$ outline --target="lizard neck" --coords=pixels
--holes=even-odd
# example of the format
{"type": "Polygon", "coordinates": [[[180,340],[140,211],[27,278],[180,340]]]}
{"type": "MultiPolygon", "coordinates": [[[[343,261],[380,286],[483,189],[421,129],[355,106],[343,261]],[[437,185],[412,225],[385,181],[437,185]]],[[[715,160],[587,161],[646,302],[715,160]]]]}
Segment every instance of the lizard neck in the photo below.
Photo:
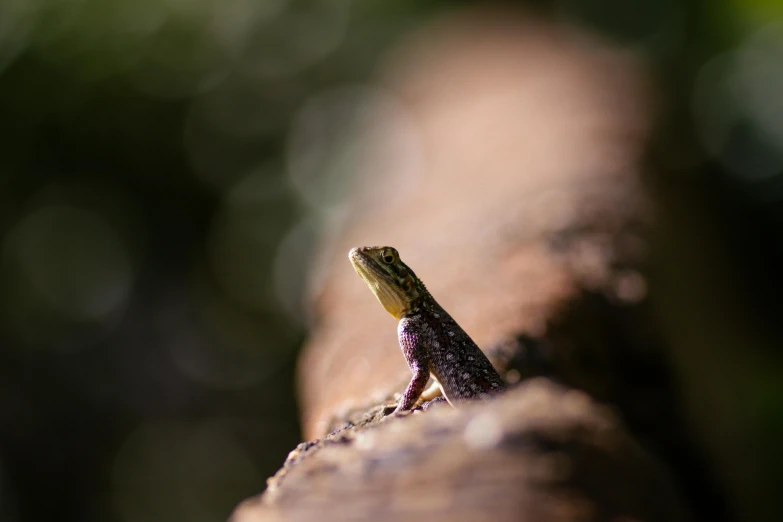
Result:
{"type": "Polygon", "coordinates": [[[426,289],[424,293],[411,302],[408,310],[400,316],[402,317],[419,314],[428,314],[434,312],[445,313],[442,308],[426,289]]]}

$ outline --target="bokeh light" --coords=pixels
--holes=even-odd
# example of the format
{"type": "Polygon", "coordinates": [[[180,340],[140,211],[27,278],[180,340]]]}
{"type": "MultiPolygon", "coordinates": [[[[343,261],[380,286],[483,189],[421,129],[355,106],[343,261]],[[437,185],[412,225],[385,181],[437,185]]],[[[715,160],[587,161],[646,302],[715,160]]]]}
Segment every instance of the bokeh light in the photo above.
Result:
{"type": "Polygon", "coordinates": [[[279,246],[274,260],[273,273],[273,283],[276,296],[283,309],[292,320],[303,326],[311,324],[304,298],[310,288],[317,285],[314,279],[321,275],[323,278],[323,271],[317,270],[319,246],[323,243],[318,238],[323,226],[315,218],[311,217],[302,220],[290,230],[279,246]],[[301,276],[310,269],[312,274],[307,277],[301,276]]]}
{"type": "Polygon", "coordinates": [[[30,32],[33,26],[36,4],[25,0],[9,0],[0,4],[0,74],[9,63],[13,61],[26,46],[30,32]]]}
{"type": "MultiPolygon", "coordinates": [[[[221,388],[246,388],[259,383],[262,379],[279,370],[280,366],[289,359],[298,339],[298,332],[280,319],[280,314],[269,312],[262,314],[250,312],[206,284],[202,283],[196,287],[200,292],[194,296],[198,322],[204,325],[208,333],[206,338],[203,333],[183,334],[181,329],[166,343],[177,368],[193,379],[205,385],[221,388]]],[[[161,317],[161,327],[181,326],[184,330],[190,319],[176,309],[161,317]]]]}
{"type": "Polygon", "coordinates": [[[257,169],[233,185],[225,194],[210,228],[209,238],[211,267],[220,285],[233,299],[259,310],[272,310],[275,303],[270,300],[272,281],[270,275],[272,256],[284,233],[282,225],[292,220],[292,210],[288,202],[289,196],[279,169],[269,166],[257,169]]]}
{"type": "Polygon", "coordinates": [[[693,108],[698,134],[707,152],[733,174],[748,181],[762,180],[779,175],[783,166],[783,101],[779,93],[783,91],[783,26],[776,24],[765,26],[752,34],[735,50],[714,57],[701,68],[694,84],[693,108]]]}
{"type": "MultiPolygon", "coordinates": [[[[378,87],[359,85],[346,85],[316,93],[305,101],[293,120],[287,142],[287,174],[298,195],[310,210],[323,217],[328,217],[346,199],[341,196],[354,184],[358,168],[371,173],[370,180],[381,183],[391,174],[404,177],[414,185],[422,167],[420,134],[412,118],[404,106],[393,94],[378,87]]],[[[390,191],[385,197],[392,198],[396,192],[390,191]]]]}
{"type": "Polygon", "coordinates": [[[210,522],[223,519],[236,500],[235,496],[239,490],[251,493],[259,488],[263,480],[247,452],[232,434],[230,428],[219,421],[195,425],[170,423],[144,425],[135,431],[126,439],[118,453],[113,467],[111,488],[113,500],[122,520],[129,522],[147,522],[181,520],[210,522]]]}
{"type": "MultiPolygon", "coordinates": [[[[751,34],[738,51],[736,67],[736,88],[741,99],[746,101],[749,115],[762,133],[766,135],[778,150],[783,150],[783,98],[780,94],[783,90],[783,23],[767,24],[751,34]]],[[[783,167],[783,162],[778,166],[783,167]]]]}
{"type": "MultiPolygon", "coordinates": [[[[104,522],[225,520],[235,503],[257,492],[300,439],[294,371],[297,349],[311,323],[304,297],[326,283],[320,263],[335,253],[324,249],[365,206],[390,205],[421,190],[428,166],[414,92],[394,92],[413,30],[428,36],[444,29],[437,22],[465,4],[441,1],[259,0],[0,0],[0,109],[4,127],[0,146],[0,521],[97,520],[104,522]],[[377,197],[349,204],[348,194],[369,187],[377,197]]],[[[780,242],[783,153],[783,8],[774,0],[735,1],[718,4],[673,1],[560,0],[534,3],[539,15],[589,28],[591,36],[649,60],[658,71],[673,129],[688,129],[693,184],[706,194],[730,179],[730,203],[773,218],[738,219],[727,210],[715,233],[728,233],[727,222],[771,248],[780,242]]],[[[519,220],[549,219],[558,211],[566,223],[577,209],[556,190],[531,199],[534,210],[495,205],[498,219],[517,235],[519,220]]],[[[629,270],[614,280],[615,299],[630,304],[660,292],[653,280],[629,270]]],[[[441,124],[460,130],[458,146],[472,147],[477,139],[503,139],[503,127],[495,120],[481,123],[498,134],[478,136],[468,122],[446,116],[441,124]]],[[[757,309],[777,318],[775,273],[749,267],[773,298],[757,309]]],[[[501,94],[491,99],[500,114],[514,121],[528,117],[507,108],[514,97],[501,94]]],[[[532,128],[520,151],[558,146],[532,128]]],[[[431,239],[443,246],[444,257],[467,240],[445,234],[431,239]]],[[[368,361],[359,355],[340,362],[351,373],[368,372],[368,361]]],[[[731,254],[745,263],[751,249],[735,248],[731,254]]],[[[484,445],[477,423],[470,440],[484,445]]],[[[444,96],[444,105],[462,101],[444,96]]],[[[476,78],[485,73],[477,61],[476,78]]]]}
{"type": "Polygon", "coordinates": [[[3,275],[8,278],[8,284],[16,290],[13,294],[22,305],[18,308],[10,307],[12,326],[29,341],[53,342],[52,332],[40,328],[38,321],[48,316],[55,320],[102,324],[116,320],[126,306],[134,276],[131,257],[125,244],[110,224],[100,215],[89,210],[64,205],[35,208],[20,220],[9,232],[3,245],[3,275]]]}
{"type": "Polygon", "coordinates": [[[342,41],[348,26],[352,1],[348,0],[287,0],[284,8],[279,8],[280,0],[273,0],[271,4],[276,10],[274,20],[270,17],[266,19],[261,30],[257,30],[249,41],[241,63],[241,70],[246,74],[268,80],[274,80],[292,76],[334,52],[342,41]],[[292,38],[292,33],[298,36],[292,38]]]}

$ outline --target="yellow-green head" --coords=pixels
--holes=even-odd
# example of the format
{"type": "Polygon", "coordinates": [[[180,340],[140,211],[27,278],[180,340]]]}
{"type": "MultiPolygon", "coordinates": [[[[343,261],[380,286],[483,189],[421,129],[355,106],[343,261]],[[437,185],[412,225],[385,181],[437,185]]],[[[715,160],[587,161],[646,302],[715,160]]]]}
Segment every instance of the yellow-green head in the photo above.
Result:
{"type": "Polygon", "coordinates": [[[349,253],[349,258],[356,272],[361,276],[378,300],[391,315],[398,319],[411,309],[413,303],[421,297],[428,294],[426,288],[405,263],[402,262],[396,249],[387,247],[359,247],[351,249],[349,253]]]}

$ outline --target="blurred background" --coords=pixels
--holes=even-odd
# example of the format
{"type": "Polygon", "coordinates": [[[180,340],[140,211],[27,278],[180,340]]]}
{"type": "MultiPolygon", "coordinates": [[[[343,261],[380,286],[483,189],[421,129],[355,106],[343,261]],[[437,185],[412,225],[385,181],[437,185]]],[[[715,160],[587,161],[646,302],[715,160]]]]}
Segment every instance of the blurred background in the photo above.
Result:
{"type": "MultiPolygon", "coordinates": [[[[223,521],[238,501],[259,492],[300,439],[293,371],[309,320],[301,304],[316,247],[344,219],[343,199],[362,159],[368,128],[404,115],[394,98],[374,81],[379,61],[412,31],[475,3],[415,0],[1,0],[0,5],[0,521],[223,521]]],[[[640,0],[540,0],[510,5],[582,27],[649,62],[661,95],[659,126],[650,158],[656,189],[678,205],[660,210],[674,230],[681,220],[694,223],[683,243],[699,252],[679,260],[676,245],[660,263],[682,263],[700,275],[673,288],[651,286],[675,348],[697,342],[709,347],[702,361],[684,363],[682,372],[704,373],[726,410],[726,430],[744,433],[740,439],[762,446],[783,440],[783,382],[781,378],[783,227],[783,4],[778,0],[640,0]]],[[[783,482],[783,458],[773,452],[764,466],[736,479],[746,498],[763,498],[783,482]]]]}

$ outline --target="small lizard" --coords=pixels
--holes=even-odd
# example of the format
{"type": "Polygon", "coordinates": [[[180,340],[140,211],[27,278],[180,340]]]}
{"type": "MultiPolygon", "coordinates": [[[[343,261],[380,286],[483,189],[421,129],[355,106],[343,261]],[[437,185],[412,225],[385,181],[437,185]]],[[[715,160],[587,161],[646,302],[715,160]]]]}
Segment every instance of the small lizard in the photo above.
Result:
{"type": "Polygon", "coordinates": [[[430,376],[435,380],[434,385],[439,386],[448,402],[453,406],[455,402],[486,397],[505,389],[505,384],[484,354],[458,324],[435,300],[422,282],[400,258],[397,250],[391,247],[357,247],[349,251],[349,258],[354,268],[387,311],[398,320],[398,341],[413,376],[402,397],[395,412],[410,410],[422,395],[430,376]]]}

